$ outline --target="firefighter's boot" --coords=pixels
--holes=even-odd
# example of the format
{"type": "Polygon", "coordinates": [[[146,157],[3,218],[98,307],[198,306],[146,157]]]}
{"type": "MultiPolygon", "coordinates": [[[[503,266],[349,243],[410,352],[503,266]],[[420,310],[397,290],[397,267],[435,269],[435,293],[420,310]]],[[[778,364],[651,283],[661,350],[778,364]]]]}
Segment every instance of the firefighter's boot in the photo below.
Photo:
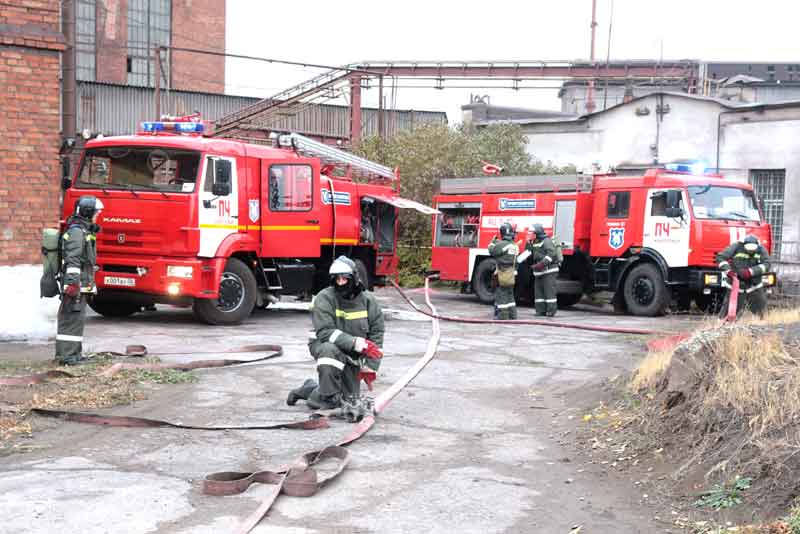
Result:
{"type": "Polygon", "coordinates": [[[311,394],[317,387],[317,382],[312,379],[307,379],[301,387],[291,390],[287,397],[286,404],[293,407],[299,399],[307,400],[311,394]]]}

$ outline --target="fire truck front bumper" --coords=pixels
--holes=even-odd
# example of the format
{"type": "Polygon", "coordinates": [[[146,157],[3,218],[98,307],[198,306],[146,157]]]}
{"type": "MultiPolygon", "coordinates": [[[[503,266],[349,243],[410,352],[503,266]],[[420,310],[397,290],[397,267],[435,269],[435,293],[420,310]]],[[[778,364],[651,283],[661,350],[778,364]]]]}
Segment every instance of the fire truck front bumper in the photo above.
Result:
{"type": "Polygon", "coordinates": [[[99,271],[94,275],[98,289],[110,292],[127,292],[157,296],[157,301],[170,302],[179,302],[188,298],[216,298],[218,294],[217,284],[225,262],[225,258],[213,259],[193,259],[161,257],[137,258],[104,256],[98,260],[99,271]]]}
{"type": "MultiPolygon", "coordinates": [[[[690,273],[689,280],[689,289],[701,292],[704,294],[708,294],[722,290],[730,287],[724,279],[724,275],[718,270],[698,270],[690,273]]],[[[770,294],[777,283],[777,275],[773,272],[769,272],[762,276],[762,281],[758,288],[765,287],[770,294]]]]}

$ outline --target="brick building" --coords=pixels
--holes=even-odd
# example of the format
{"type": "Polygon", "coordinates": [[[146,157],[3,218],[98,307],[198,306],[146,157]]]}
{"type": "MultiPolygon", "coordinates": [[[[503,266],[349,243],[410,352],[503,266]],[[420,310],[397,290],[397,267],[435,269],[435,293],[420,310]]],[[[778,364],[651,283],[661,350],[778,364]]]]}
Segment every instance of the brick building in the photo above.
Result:
{"type": "Polygon", "coordinates": [[[172,49],[181,48],[225,52],[225,2],[221,0],[76,0],[76,48],[77,80],[82,81],[93,81],[140,87],[154,87],[157,68],[153,50],[157,47],[171,47],[161,52],[162,72],[160,87],[211,93],[223,93],[225,89],[225,58],[172,49]]]}
{"type": "Polygon", "coordinates": [[[42,227],[55,225],[58,219],[59,191],[58,153],[61,141],[60,124],[60,55],[65,47],[60,28],[60,0],[16,0],[12,3],[3,2],[0,8],[0,88],[0,151],[0,264],[39,263],[41,255],[39,246],[42,227]]]}

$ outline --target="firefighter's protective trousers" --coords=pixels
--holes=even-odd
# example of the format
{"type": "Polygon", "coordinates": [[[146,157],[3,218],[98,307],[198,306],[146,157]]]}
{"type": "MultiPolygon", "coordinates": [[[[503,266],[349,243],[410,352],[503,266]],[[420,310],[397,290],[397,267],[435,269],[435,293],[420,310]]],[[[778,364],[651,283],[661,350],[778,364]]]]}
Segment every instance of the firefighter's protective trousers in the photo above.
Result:
{"type": "Polygon", "coordinates": [[[377,371],[381,361],[365,358],[354,350],[355,341],[358,336],[372,341],[380,347],[383,343],[384,325],[382,312],[374,296],[367,291],[363,291],[351,299],[340,296],[333,287],[328,287],[316,295],[312,303],[312,321],[314,328],[313,338],[309,343],[309,351],[316,361],[319,385],[308,397],[309,406],[326,408],[338,406],[343,398],[360,396],[359,370],[363,364],[377,371]]]}
{"type": "Polygon", "coordinates": [[[532,253],[532,265],[541,265],[540,270],[533,270],[534,282],[534,302],[537,315],[555,316],[557,309],[557,281],[559,266],[556,260],[557,254],[556,248],[549,236],[528,243],[527,247],[532,253]]]}

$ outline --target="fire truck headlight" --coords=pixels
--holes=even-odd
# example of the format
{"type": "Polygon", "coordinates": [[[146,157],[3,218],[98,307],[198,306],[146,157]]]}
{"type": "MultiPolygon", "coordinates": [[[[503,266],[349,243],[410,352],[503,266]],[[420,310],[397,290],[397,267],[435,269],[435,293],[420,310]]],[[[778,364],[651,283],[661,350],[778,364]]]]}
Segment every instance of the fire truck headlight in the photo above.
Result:
{"type": "Polygon", "coordinates": [[[705,274],[704,277],[704,285],[715,285],[719,283],[719,275],[717,274],[705,274]]]}
{"type": "Polygon", "coordinates": [[[167,289],[167,293],[172,296],[177,296],[180,292],[180,285],[176,283],[173,283],[168,285],[167,289]]]}
{"type": "Polygon", "coordinates": [[[193,275],[193,270],[192,266],[182,266],[168,265],[167,268],[167,276],[170,277],[182,278],[191,279],[193,275]]]}
{"type": "Polygon", "coordinates": [[[765,285],[774,286],[776,283],[776,276],[774,273],[770,273],[766,275],[765,280],[765,285]]]}

